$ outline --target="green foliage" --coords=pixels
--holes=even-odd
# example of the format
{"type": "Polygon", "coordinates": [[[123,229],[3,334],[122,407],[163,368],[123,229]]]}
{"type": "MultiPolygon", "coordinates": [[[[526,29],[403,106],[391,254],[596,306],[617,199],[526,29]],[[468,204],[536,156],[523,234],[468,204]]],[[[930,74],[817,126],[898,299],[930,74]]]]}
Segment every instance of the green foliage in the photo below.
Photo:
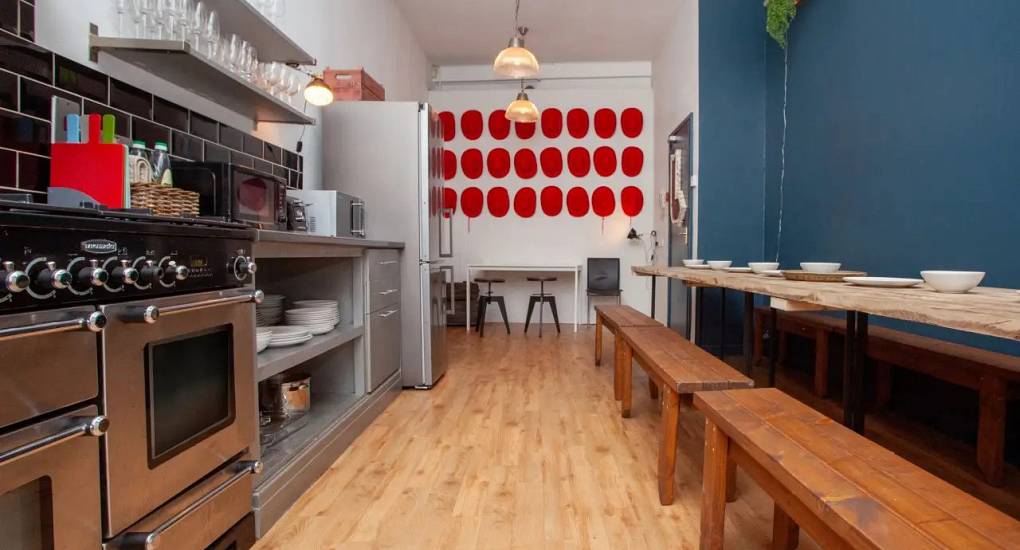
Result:
{"type": "Polygon", "coordinates": [[[787,45],[787,37],[790,24],[796,15],[797,10],[795,0],[768,0],[766,27],[767,31],[777,42],[781,47],[785,49],[787,45]]]}

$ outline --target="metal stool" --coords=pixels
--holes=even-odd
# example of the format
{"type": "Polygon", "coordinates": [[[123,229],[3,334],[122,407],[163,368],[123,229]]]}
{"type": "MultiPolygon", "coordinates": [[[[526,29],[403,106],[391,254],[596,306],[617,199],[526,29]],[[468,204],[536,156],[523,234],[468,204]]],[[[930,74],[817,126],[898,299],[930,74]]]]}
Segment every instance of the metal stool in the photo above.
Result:
{"type": "Polygon", "coordinates": [[[527,277],[528,281],[540,283],[540,292],[537,294],[532,294],[530,298],[524,331],[526,334],[535,305],[539,304],[539,337],[542,337],[543,311],[542,303],[549,303],[556,327],[558,333],[560,333],[560,327],[558,319],[558,315],[554,296],[545,294],[544,289],[544,283],[556,281],[557,277],[527,277]]]}
{"type": "Polygon", "coordinates": [[[476,327],[480,337],[484,337],[484,330],[486,310],[489,303],[497,303],[506,328],[507,334],[511,334],[503,296],[494,296],[492,292],[492,283],[504,283],[505,279],[491,278],[477,278],[473,280],[477,283],[487,283],[487,293],[479,295],[478,304],[478,313],[476,323],[476,327]]]}

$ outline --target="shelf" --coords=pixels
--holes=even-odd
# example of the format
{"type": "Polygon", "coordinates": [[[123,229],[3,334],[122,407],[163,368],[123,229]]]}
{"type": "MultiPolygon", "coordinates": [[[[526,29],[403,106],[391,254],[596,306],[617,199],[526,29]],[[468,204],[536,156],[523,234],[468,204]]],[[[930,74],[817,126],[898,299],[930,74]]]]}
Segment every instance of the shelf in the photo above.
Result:
{"type": "Polygon", "coordinates": [[[305,424],[299,429],[263,451],[261,458],[264,466],[263,479],[269,479],[296,456],[319,439],[329,434],[333,425],[356,406],[363,397],[352,394],[312,394],[312,407],[304,419],[299,420],[305,424]]]}
{"type": "Polygon", "coordinates": [[[329,351],[350,342],[363,335],[364,331],[363,326],[346,325],[340,324],[332,331],[323,335],[315,336],[308,342],[293,346],[278,348],[270,348],[257,355],[256,377],[259,382],[329,351]]]}
{"type": "MultiPolygon", "coordinates": [[[[271,21],[264,16],[248,0],[205,0],[205,4],[211,9],[217,11],[220,17],[221,35],[228,36],[233,33],[253,44],[261,61],[274,61],[307,65],[316,65],[316,59],[298,45],[271,21]]],[[[301,9],[292,5],[290,9],[301,9]]]]}
{"type": "Polygon", "coordinates": [[[254,255],[256,259],[276,258],[320,257],[356,257],[361,255],[364,248],[381,248],[400,249],[404,248],[404,244],[399,242],[370,240],[360,238],[344,237],[331,237],[304,233],[268,230],[258,230],[254,247],[254,255]]]}
{"type": "Polygon", "coordinates": [[[90,47],[99,54],[99,62],[102,66],[104,56],[109,56],[138,67],[257,122],[265,122],[312,125],[316,121],[289,104],[275,97],[194,51],[188,43],[180,41],[90,36],[90,47]]]}

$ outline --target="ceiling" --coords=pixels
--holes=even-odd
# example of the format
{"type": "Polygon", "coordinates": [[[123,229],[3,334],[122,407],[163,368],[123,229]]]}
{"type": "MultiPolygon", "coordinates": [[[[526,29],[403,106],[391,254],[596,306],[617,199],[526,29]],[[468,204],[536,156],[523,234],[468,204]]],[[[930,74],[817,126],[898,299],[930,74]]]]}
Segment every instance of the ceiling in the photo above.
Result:
{"type": "MultiPolygon", "coordinates": [[[[525,43],[536,55],[540,63],[598,61],[648,61],[656,56],[662,38],[672,25],[681,0],[521,0],[520,24],[530,28],[525,43]]],[[[432,63],[440,65],[489,64],[510,39],[513,26],[514,0],[395,0],[432,63]]]]}

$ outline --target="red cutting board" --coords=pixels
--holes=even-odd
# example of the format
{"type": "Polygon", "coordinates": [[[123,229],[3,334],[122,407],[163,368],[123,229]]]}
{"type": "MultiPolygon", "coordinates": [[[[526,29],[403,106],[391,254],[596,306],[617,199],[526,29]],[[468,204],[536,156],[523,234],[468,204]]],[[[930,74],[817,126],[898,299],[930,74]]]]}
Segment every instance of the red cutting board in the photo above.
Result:
{"type": "Polygon", "coordinates": [[[60,187],[74,189],[92,198],[94,202],[112,208],[126,208],[130,206],[126,190],[127,170],[127,146],[120,144],[88,143],[83,144],[69,143],[53,143],[51,153],[52,158],[51,165],[50,187],[60,187]]]}

